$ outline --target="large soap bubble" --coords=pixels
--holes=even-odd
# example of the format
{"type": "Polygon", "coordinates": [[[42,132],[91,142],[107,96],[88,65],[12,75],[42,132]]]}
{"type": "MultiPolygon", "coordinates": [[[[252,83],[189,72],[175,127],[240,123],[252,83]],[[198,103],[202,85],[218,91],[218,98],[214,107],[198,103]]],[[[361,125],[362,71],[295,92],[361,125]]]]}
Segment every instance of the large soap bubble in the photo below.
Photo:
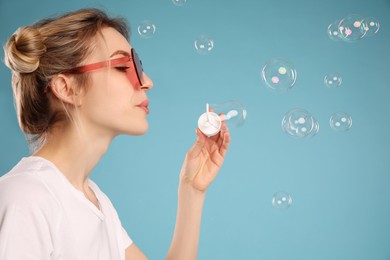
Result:
{"type": "Polygon", "coordinates": [[[378,32],[380,28],[380,24],[376,18],[372,17],[367,17],[362,20],[361,30],[366,32],[364,37],[370,37],[374,35],[378,32]]]}
{"type": "Polygon", "coordinates": [[[266,86],[275,91],[282,92],[286,92],[290,90],[294,85],[296,81],[297,77],[297,73],[295,67],[289,62],[283,59],[278,58],[274,58],[270,60],[263,66],[261,74],[262,79],[266,86]]]}
{"type": "Polygon", "coordinates": [[[335,41],[351,42],[355,42],[363,38],[370,37],[374,35],[378,32],[380,28],[380,24],[378,20],[374,17],[365,17],[361,15],[357,14],[350,14],[342,19],[335,21],[329,25],[327,30],[329,38],[335,41]]]}
{"type": "Polygon", "coordinates": [[[295,108],[288,111],[284,116],[282,120],[282,128],[284,132],[293,137],[301,138],[315,136],[319,131],[319,123],[309,112],[304,109],[300,108],[295,108]]]}
{"type": "Polygon", "coordinates": [[[340,21],[339,26],[339,31],[342,39],[347,42],[354,42],[363,38],[366,33],[366,31],[361,29],[364,18],[363,16],[356,14],[351,14],[346,17],[340,21]]]}

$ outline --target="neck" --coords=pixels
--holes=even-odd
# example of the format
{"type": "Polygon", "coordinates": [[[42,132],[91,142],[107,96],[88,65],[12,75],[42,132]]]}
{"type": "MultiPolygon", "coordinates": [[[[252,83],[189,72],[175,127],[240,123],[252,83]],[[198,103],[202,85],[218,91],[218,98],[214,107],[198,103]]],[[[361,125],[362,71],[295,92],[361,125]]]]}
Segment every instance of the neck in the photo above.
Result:
{"type": "Polygon", "coordinates": [[[59,170],[63,173],[73,186],[82,191],[88,190],[88,178],[91,172],[105,153],[114,137],[109,135],[92,131],[79,131],[73,126],[63,126],[55,128],[51,131],[45,144],[37,151],[32,155],[44,158],[54,163],[59,170]]]}

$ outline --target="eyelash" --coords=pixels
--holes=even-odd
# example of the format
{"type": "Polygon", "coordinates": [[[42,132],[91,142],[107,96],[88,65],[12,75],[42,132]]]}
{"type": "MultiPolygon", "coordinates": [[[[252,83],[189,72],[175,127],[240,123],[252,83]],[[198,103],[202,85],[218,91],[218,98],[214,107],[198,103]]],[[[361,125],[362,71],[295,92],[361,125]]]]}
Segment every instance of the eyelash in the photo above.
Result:
{"type": "Polygon", "coordinates": [[[125,72],[131,67],[123,66],[119,66],[117,67],[114,68],[120,71],[125,72]]]}

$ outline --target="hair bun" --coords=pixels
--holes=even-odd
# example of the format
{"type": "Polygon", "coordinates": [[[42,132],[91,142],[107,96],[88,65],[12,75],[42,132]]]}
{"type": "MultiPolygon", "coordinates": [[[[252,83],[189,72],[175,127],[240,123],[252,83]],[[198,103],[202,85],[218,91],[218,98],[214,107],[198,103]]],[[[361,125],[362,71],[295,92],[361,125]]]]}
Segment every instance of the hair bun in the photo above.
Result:
{"type": "Polygon", "coordinates": [[[23,73],[30,73],[35,71],[39,67],[40,61],[41,56],[46,52],[46,47],[43,42],[44,39],[41,34],[38,30],[30,26],[20,27],[9,39],[6,44],[5,49],[5,61],[6,65],[16,72],[23,73]]]}

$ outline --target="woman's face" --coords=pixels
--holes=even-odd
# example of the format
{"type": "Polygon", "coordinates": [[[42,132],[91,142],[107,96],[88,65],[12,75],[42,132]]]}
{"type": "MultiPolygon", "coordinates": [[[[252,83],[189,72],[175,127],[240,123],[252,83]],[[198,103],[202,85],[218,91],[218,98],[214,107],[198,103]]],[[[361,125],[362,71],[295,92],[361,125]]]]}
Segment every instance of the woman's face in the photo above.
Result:
{"type": "MultiPolygon", "coordinates": [[[[148,99],[146,93],[153,85],[152,81],[144,72],[142,78],[143,86],[137,89],[133,87],[125,72],[115,68],[105,68],[89,72],[90,84],[87,89],[86,93],[82,97],[82,104],[79,110],[86,129],[87,134],[92,133],[99,135],[112,135],[113,137],[120,134],[137,135],[142,135],[148,130],[148,123],[146,119],[149,112],[148,107],[148,99]]],[[[99,34],[96,38],[96,47],[90,56],[85,60],[84,64],[89,64],[101,61],[123,57],[126,54],[121,54],[121,52],[131,53],[131,47],[128,41],[119,32],[112,28],[107,27],[102,30],[103,39],[99,34]]],[[[136,68],[129,68],[130,71],[136,68]]]]}

